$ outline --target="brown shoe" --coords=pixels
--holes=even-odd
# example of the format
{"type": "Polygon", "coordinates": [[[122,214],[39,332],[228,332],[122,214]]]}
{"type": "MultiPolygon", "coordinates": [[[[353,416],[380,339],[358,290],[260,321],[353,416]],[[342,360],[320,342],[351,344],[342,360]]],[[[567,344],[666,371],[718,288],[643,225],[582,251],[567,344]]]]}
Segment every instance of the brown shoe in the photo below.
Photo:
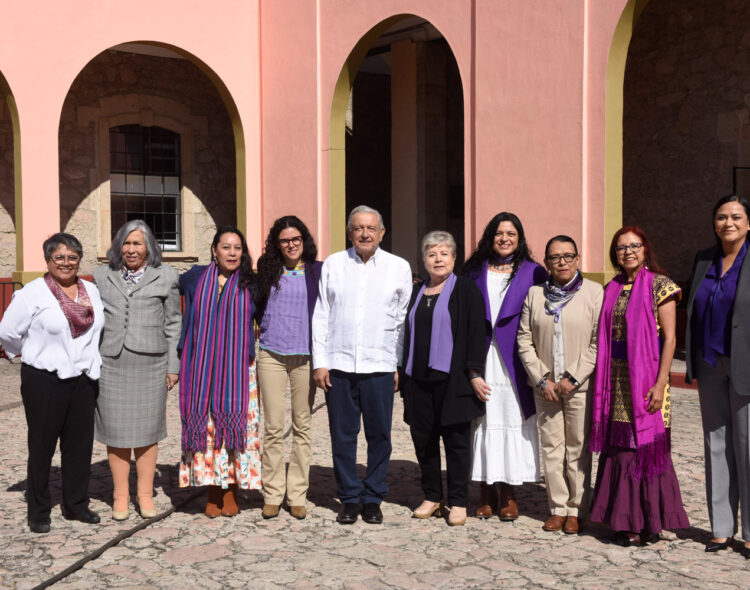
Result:
{"type": "Polygon", "coordinates": [[[290,506],[290,513],[294,518],[302,520],[306,518],[307,511],[305,506],[290,506]]]}
{"type": "Polygon", "coordinates": [[[513,486],[505,483],[501,483],[499,510],[499,518],[503,521],[512,521],[517,519],[519,515],[518,507],[515,500],[513,486]]]}
{"type": "Polygon", "coordinates": [[[544,524],[542,528],[546,531],[552,532],[556,532],[562,529],[564,524],[567,524],[566,517],[558,515],[552,515],[544,524]]]}
{"type": "Polygon", "coordinates": [[[565,521],[563,532],[566,534],[578,534],[581,528],[582,523],[580,518],[575,516],[568,516],[565,521]]]}
{"type": "Polygon", "coordinates": [[[475,517],[484,519],[492,517],[498,502],[497,496],[497,492],[494,485],[483,482],[480,482],[480,493],[479,506],[475,512],[475,517]]]}
{"type": "Polygon", "coordinates": [[[280,505],[270,504],[264,504],[261,515],[265,519],[269,519],[274,518],[278,516],[280,511],[280,505]]]}
{"type": "Polygon", "coordinates": [[[207,500],[205,510],[206,517],[215,518],[221,515],[222,511],[222,489],[218,486],[208,486],[207,491],[207,500]]]}
{"type": "Polygon", "coordinates": [[[238,484],[230,484],[227,490],[224,490],[223,497],[223,505],[221,511],[222,516],[231,517],[235,516],[239,513],[238,498],[238,484]]]}

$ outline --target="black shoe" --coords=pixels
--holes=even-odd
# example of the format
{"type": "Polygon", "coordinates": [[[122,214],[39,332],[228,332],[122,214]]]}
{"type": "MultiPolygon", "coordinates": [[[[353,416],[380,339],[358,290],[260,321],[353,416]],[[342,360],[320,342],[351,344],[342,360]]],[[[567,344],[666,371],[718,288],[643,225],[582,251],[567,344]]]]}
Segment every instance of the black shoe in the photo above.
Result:
{"type": "Polygon", "coordinates": [[[29,519],[28,524],[30,531],[34,533],[39,533],[41,534],[50,532],[50,526],[51,522],[49,518],[36,520],[29,519]]]}
{"type": "Polygon", "coordinates": [[[362,513],[362,517],[363,521],[369,524],[382,524],[383,520],[383,516],[379,504],[375,503],[365,503],[363,509],[362,513]]]}
{"type": "Polygon", "coordinates": [[[717,552],[728,548],[732,539],[728,538],[723,542],[710,541],[705,548],[705,552],[711,553],[712,552],[717,552]]]}
{"type": "Polygon", "coordinates": [[[85,508],[82,512],[74,514],[69,512],[65,510],[62,510],[63,517],[67,520],[73,520],[81,522],[87,524],[96,524],[100,523],[100,518],[98,514],[92,511],[88,508],[85,508]]]}
{"type": "Polygon", "coordinates": [[[750,547],[744,546],[740,549],[740,553],[745,559],[750,560],[750,547]]]}
{"type": "Polygon", "coordinates": [[[359,513],[359,504],[355,503],[344,503],[341,507],[337,516],[336,521],[340,524],[351,524],[355,523],[358,517],[359,513]]]}

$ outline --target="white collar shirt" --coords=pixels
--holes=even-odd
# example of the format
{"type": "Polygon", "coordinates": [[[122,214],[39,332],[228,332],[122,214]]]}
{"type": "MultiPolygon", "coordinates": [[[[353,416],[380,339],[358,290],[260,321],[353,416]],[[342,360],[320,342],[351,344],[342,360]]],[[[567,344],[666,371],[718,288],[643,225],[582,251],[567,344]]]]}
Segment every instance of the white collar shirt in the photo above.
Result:
{"type": "Polygon", "coordinates": [[[93,307],[94,315],[93,325],[84,333],[77,338],[72,337],[68,322],[58,302],[42,277],[33,281],[14,293],[13,298],[0,323],[0,340],[9,358],[22,354],[23,363],[45,371],[57,373],[58,378],[65,379],[84,374],[95,380],[100,376],[101,358],[99,350],[100,335],[104,324],[104,310],[98,290],[94,284],[88,281],[82,281],[93,307]]]}
{"type": "Polygon", "coordinates": [[[325,259],[321,272],[318,297],[312,321],[312,345],[313,367],[362,374],[395,371],[401,361],[406,313],[412,289],[411,269],[407,261],[378,248],[366,263],[355,253],[354,247],[334,254],[325,259]]]}

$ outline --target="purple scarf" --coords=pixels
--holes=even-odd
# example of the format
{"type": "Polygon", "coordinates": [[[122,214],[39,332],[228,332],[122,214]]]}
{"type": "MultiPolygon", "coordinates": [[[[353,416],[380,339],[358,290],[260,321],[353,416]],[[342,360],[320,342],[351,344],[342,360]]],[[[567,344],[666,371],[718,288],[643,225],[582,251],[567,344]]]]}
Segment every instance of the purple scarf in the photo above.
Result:
{"type": "Polygon", "coordinates": [[[579,271],[576,271],[576,275],[568,283],[561,287],[555,284],[551,276],[547,280],[544,285],[545,309],[546,315],[554,315],[554,322],[558,323],[560,319],[563,307],[572,299],[575,294],[582,287],[583,278],[579,271]]]}
{"type": "Polygon", "coordinates": [[[214,449],[220,449],[223,445],[228,450],[245,450],[247,435],[246,431],[249,400],[249,367],[254,351],[252,347],[252,296],[239,283],[239,271],[234,272],[227,280],[219,296],[218,268],[215,262],[208,267],[199,280],[190,317],[184,320],[190,322],[181,356],[180,383],[180,406],[182,422],[182,450],[205,452],[207,445],[207,425],[209,413],[213,419],[215,432],[214,449]]]}
{"type": "MultiPolygon", "coordinates": [[[[450,373],[450,368],[453,349],[453,338],[448,303],[457,280],[456,275],[452,273],[446,278],[446,283],[438,297],[432,317],[432,326],[428,364],[429,368],[446,373],[450,373]]],[[[410,332],[410,343],[409,354],[405,370],[407,375],[412,376],[414,341],[415,319],[416,310],[426,288],[427,282],[422,285],[408,317],[410,332]]]]}
{"type": "Polygon", "coordinates": [[[74,301],[65,293],[57,282],[49,273],[45,273],[44,280],[50,290],[57,300],[63,313],[67,319],[71,334],[74,339],[87,332],[93,323],[94,319],[94,312],[93,307],[84,285],[80,278],[76,277],[78,292],[78,301],[74,301]]]}
{"type": "MultiPolygon", "coordinates": [[[[659,367],[660,351],[658,332],[653,312],[653,289],[654,273],[643,267],[635,279],[625,315],[627,330],[627,354],[631,391],[636,449],[636,458],[633,477],[639,479],[644,476],[649,479],[662,473],[668,465],[669,447],[661,411],[650,414],[646,411],[647,403],[644,397],[656,381],[659,367]]],[[[592,404],[592,422],[589,448],[593,452],[606,452],[610,443],[608,434],[612,397],[610,371],[612,355],[612,322],[614,308],[627,277],[619,273],[607,286],[605,290],[598,331],[597,369],[592,404]]]]}

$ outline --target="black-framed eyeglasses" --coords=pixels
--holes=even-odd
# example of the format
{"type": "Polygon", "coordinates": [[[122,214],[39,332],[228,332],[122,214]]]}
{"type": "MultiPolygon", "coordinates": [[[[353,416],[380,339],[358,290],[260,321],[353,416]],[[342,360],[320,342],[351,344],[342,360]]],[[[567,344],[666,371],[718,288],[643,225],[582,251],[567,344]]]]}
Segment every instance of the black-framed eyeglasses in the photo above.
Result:
{"type": "Polygon", "coordinates": [[[553,264],[557,264],[562,260],[566,263],[571,263],[576,259],[578,255],[570,253],[559,255],[553,255],[546,257],[546,260],[553,264]]]}
{"type": "Polygon", "coordinates": [[[279,239],[279,243],[281,247],[286,247],[290,245],[298,246],[302,243],[303,239],[301,235],[299,235],[294,237],[286,239],[279,239]]]}
{"type": "Polygon", "coordinates": [[[62,264],[66,262],[75,263],[79,262],[80,258],[78,255],[57,255],[50,258],[56,264],[62,264]]]}
{"type": "Polygon", "coordinates": [[[617,246],[614,250],[619,254],[624,254],[629,248],[631,252],[636,253],[642,249],[643,245],[642,243],[632,243],[627,245],[617,246]]]}

